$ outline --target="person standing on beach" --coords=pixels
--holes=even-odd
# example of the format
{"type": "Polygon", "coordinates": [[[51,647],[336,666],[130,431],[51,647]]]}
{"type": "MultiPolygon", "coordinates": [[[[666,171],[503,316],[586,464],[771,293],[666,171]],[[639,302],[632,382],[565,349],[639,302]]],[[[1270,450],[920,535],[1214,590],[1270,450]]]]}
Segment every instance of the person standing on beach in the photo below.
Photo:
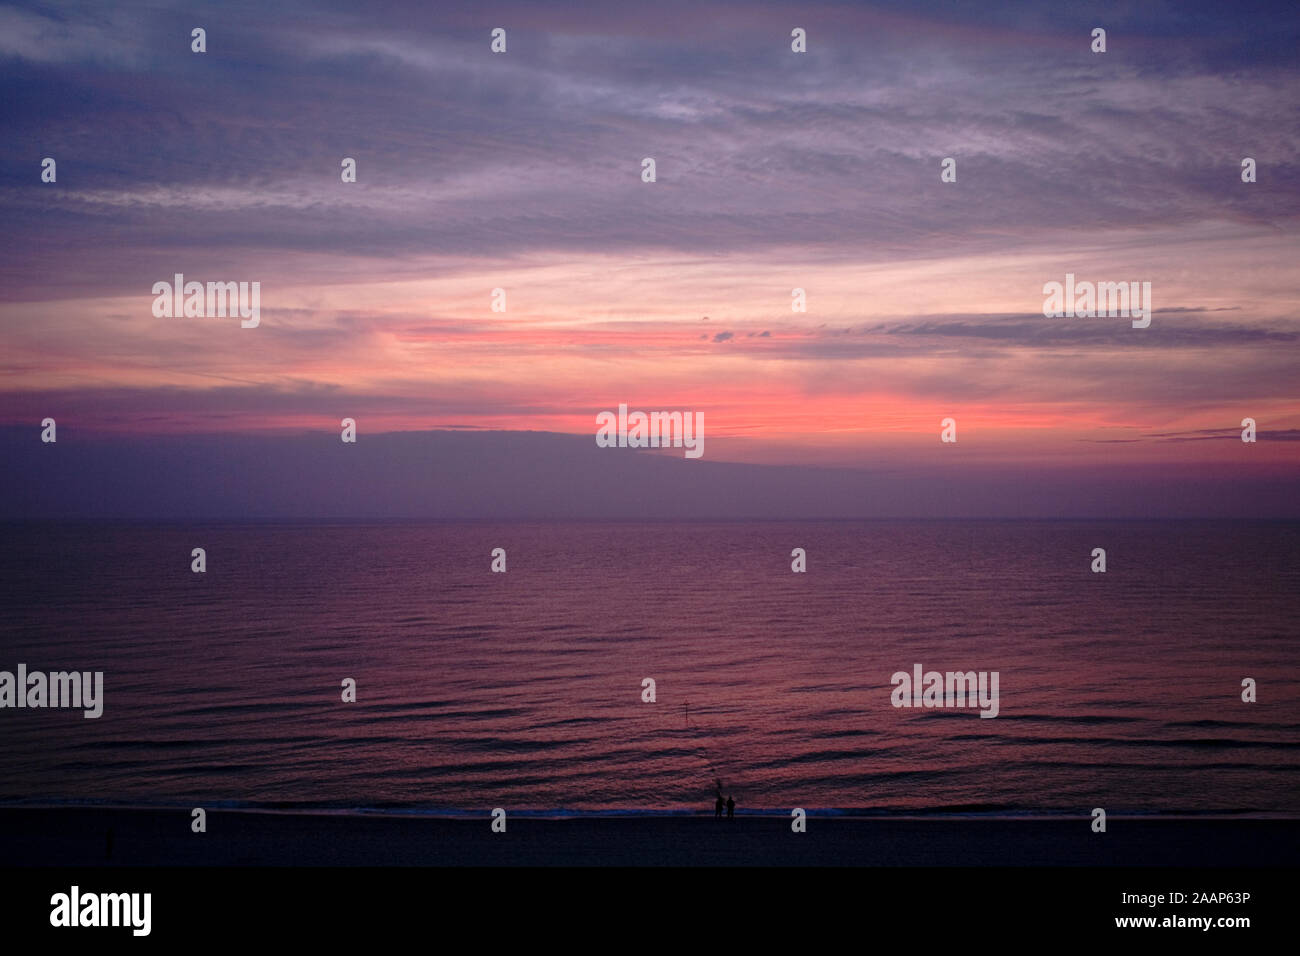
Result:
{"type": "Polygon", "coordinates": [[[727,819],[729,820],[734,819],[734,815],[735,801],[730,795],[726,801],[727,819]]]}
{"type": "Polygon", "coordinates": [[[715,819],[722,819],[724,804],[720,790],[717,795],[715,806],[715,819]]]}

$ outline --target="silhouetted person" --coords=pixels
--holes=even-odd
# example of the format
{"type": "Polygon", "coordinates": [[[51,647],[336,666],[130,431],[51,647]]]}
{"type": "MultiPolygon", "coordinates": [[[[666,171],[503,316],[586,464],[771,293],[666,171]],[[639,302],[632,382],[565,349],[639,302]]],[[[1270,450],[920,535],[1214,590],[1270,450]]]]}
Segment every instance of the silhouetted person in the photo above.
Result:
{"type": "Polygon", "coordinates": [[[734,818],[735,800],[729,796],[726,802],[727,818],[729,820],[734,818]]]}
{"type": "Polygon", "coordinates": [[[719,792],[716,799],[715,808],[715,819],[721,819],[723,814],[724,802],[721,793],[719,792]]]}

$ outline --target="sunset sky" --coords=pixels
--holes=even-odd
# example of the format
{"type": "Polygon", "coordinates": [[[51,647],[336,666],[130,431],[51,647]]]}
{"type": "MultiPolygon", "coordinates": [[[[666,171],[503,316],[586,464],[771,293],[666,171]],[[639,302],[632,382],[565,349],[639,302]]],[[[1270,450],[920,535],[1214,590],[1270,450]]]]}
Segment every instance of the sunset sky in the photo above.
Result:
{"type": "Polygon", "coordinates": [[[122,4],[57,3],[0,7],[4,240],[0,245],[0,424],[32,428],[48,415],[78,433],[131,440],[156,435],[337,432],[341,417],[355,417],[361,434],[438,429],[595,433],[594,414],[619,407],[703,411],[709,460],[783,465],[926,468],[954,449],[939,443],[940,419],[956,418],[962,461],[1016,471],[1133,466],[1157,484],[1165,468],[1292,479],[1300,462],[1299,78],[1295,5],[931,3],[539,4],[310,3],[122,4]],[[189,280],[261,282],[261,326],[242,330],[237,319],[155,318],[151,286],[180,272],[189,280]],[[1155,315],[1145,330],[1122,318],[1044,318],[1044,282],[1150,281],[1155,315]],[[1239,441],[1243,417],[1258,421],[1258,444],[1239,441]],[[491,28],[507,29],[507,53],[489,51],[491,28]],[[807,30],[808,53],[790,51],[791,28],[807,30]],[[340,182],[342,158],[356,158],[358,182],[340,182]],[[1091,30],[1107,29],[1107,53],[1091,53],[1091,30]],[[190,52],[194,26],[207,30],[207,53],[190,52]],[[940,182],[942,158],[956,158],[957,182],[940,182]],[[45,156],[57,159],[57,183],[39,180],[45,156]],[[642,157],[656,159],[657,183],[641,182],[642,157]],[[792,288],[807,290],[807,313],[791,312],[792,288]],[[1258,182],[1241,182],[1242,158],[1256,159],[1258,182]],[[506,289],[507,312],[489,309],[495,287],[506,289]]]}

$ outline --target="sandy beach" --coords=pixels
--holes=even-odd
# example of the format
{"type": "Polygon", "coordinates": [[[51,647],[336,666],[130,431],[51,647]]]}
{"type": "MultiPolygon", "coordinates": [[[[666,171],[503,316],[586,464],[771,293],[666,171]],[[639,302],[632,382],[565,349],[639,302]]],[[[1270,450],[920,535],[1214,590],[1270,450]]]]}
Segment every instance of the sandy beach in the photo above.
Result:
{"type": "Polygon", "coordinates": [[[806,833],[794,834],[785,818],[741,816],[730,822],[705,817],[509,818],[506,833],[492,833],[487,811],[481,820],[396,816],[319,814],[211,810],[206,833],[192,833],[186,810],[78,808],[11,808],[0,811],[0,846],[7,866],[902,866],[1293,866],[1300,843],[1300,820],[1110,819],[1107,834],[1092,834],[1088,820],[809,818],[806,833]]]}

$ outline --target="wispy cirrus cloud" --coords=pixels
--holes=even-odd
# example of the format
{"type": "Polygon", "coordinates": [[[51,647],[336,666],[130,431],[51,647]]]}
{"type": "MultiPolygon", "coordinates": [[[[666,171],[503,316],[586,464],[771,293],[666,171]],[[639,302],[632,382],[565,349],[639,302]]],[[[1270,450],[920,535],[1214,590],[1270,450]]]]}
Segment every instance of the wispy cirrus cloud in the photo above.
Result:
{"type": "MultiPolygon", "coordinates": [[[[1251,413],[1280,437],[1299,424],[1294,356],[1300,324],[1293,259],[1300,214],[1300,124],[1284,109],[1300,92],[1295,17],[1252,18],[1207,2],[1141,9],[1117,2],[1080,11],[1016,2],[985,8],[937,3],[563,5],[394,3],[122,8],[58,2],[0,12],[0,77],[8,92],[0,148],[0,192],[9,238],[0,251],[0,414],[15,422],[56,406],[88,427],[154,429],[319,427],[344,414],[365,415],[368,427],[585,429],[592,411],[624,397],[658,407],[706,407],[718,435],[786,444],[772,456],[808,455],[808,442],[867,458],[901,435],[931,438],[938,415],[957,414],[1011,457],[1077,456],[1086,444],[1187,445],[1251,413]],[[190,278],[261,280],[265,318],[259,330],[152,316],[150,287],[180,271],[190,278]],[[1134,331],[1124,320],[1042,318],[1040,288],[1070,271],[1084,278],[1151,280],[1157,297],[1152,328],[1134,331]],[[1088,52],[1088,32],[1100,22],[1111,32],[1105,57],[1088,52]],[[39,182],[39,158],[58,157],[58,184],[39,182]],[[488,30],[509,29],[509,53],[489,53],[488,30]],[[794,22],[809,30],[808,54],[788,50],[794,22]],[[189,53],[189,30],[207,28],[209,53],[189,53]],[[939,160],[956,158],[958,182],[940,183],[939,160]],[[340,183],[342,157],[357,159],[358,183],[340,183]],[[1259,182],[1240,182],[1242,157],[1258,160],[1259,182]],[[488,292],[507,289],[509,312],[491,313],[488,292]],[[809,312],[790,312],[791,288],[807,290],[809,312]],[[657,159],[658,182],[639,181],[644,156],[657,159]]],[[[1289,455],[1261,440],[1261,457],[1289,455]]]]}

